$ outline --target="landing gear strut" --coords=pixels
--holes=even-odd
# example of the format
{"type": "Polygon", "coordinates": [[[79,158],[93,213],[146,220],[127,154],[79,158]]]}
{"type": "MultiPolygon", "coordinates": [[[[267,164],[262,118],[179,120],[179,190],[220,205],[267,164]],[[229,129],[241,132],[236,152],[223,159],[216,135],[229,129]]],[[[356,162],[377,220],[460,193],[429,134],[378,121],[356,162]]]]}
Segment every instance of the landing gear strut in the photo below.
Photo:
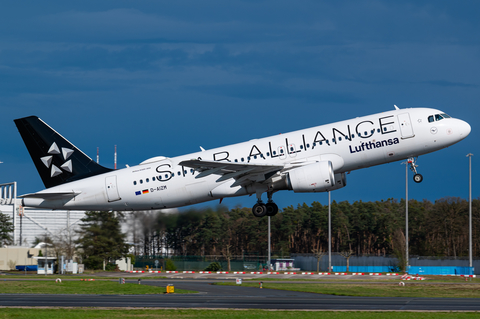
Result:
{"type": "Polygon", "coordinates": [[[269,192],[267,193],[268,197],[268,201],[265,205],[261,199],[261,193],[256,195],[258,199],[257,202],[254,206],[253,205],[252,212],[255,217],[274,216],[278,213],[278,207],[272,200],[272,196],[273,192],[269,192]]]}
{"type": "Polygon", "coordinates": [[[418,174],[416,168],[419,166],[415,164],[417,163],[416,162],[417,158],[409,158],[407,162],[410,166],[410,168],[415,174],[413,177],[414,182],[419,183],[423,181],[423,176],[420,174],[418,174]]]}

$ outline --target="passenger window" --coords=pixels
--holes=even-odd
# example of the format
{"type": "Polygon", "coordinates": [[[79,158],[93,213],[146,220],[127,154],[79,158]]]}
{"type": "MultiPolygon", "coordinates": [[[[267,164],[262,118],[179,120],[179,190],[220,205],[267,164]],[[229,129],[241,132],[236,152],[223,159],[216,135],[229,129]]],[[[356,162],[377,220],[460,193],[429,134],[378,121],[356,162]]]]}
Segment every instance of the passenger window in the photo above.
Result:
{"type": "Polygon", "coordinates": [[[140,184],[143,184],[143,180],[140,180],[140,184]]]}
{"type": "Polygon", "coordinates": [[[241,158],[241,161],[244,162],[244,158],[241,158]]]}
{"type": "Polygon", "coordinates": [[[290,147],[290,151],[292,151],[293,153],[294,149],[293,147],[292,147],[290,147]]]}
{"type": "Polygon", "coordinates": [[[254,159],[257,159],[257,155],[254,155],[254,159]]]}
{"type": "Polygon", "coordinates": [[[149,178],[146,178],[146,182],[148,183],[149,182],[149,178]]]}
{"type": "Polygon", "coordinates": [[[234,162],[237,163],[238,161],[238,159],[235,159],[234,162]]]}
{"type": "Polygon", "coordinates": [[[268,158],[270,155],[270,153],[268,152],[266,154],[268,158]]]}
{"type": "Polygon", "coordinates": [[[337,139],[340,141],[343,139],[340,137],[337,139]]]}
{"type": "Polygon", "coordinates": [[[158,176],[158,179],[161,180],[162,180],[162,176],[158,176]]]}
{"type": "Polygon", "coordinates": [[[307,144],[307,148],[310,148],[310,144],[307,144]]]}
{"type": "Polygon", "coordinates": [[[133,185],[137,185],[137,182],[135,181],[133,181],[133,185]]]}
{"type": "Polygon", "coordinates": [[[283,149],[280,149],[280,153],[284,154],[282,153],[284,153],[283,149]]]}
{"type": "Polygon", "coordinates": [[[300,149],[303,149],[303,145],[300,145],[300,149]]]}
{"type": "Polygon", "coordinates": [[[273,151],[273,155],[276,155],[276,151],[273,151]]]}

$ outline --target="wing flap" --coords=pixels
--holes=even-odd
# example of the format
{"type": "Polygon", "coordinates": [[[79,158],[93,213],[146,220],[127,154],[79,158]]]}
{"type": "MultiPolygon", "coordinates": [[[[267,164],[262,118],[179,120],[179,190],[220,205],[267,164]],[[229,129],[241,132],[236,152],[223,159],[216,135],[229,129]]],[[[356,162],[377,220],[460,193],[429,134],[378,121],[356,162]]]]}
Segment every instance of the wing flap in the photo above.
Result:
{"type": "Polygon", "coordinates": [[[180,162],[179,165],[192,168],[200,172],[200,174],[195,178],[202,178],[214,174],[221,175],[217,181],[218,183],[232,178],[236,180],[236,184],[238,185],[252,181],[258,182],[259,176],[268,174],[270,175],[284,169],[284,166],[274,165],[244,164],[224,162],[206,161],[194,159],[195,160],[188,160],[180,162]]]}

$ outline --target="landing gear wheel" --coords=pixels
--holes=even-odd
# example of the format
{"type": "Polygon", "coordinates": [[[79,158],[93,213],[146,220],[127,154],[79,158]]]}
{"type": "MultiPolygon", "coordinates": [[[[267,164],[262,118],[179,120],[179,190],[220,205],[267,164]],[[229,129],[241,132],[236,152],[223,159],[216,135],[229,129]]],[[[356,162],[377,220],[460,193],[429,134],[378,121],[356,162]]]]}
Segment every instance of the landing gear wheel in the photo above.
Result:
{"type": "Polygon", "coordinates": [[[414,180],[414,182],[419,183],[423,181],[423,176],[420,174],[415,174],[413,178],[414,180]]]}
{"type": "Polygon", "coordinates": [[[267,208],[265,204],[261,203],[258,203],[254,205],[252,209],[252,212],[255,217],[262,217],[266,216],[267,212],[267,208]]]}
{"type": "Polygon", "coordinates": [[[267,212],[266,213],[267,216],[275,216],[278,212],[278,206],[274,203],[272,202],[265,204],[267,212]]]}

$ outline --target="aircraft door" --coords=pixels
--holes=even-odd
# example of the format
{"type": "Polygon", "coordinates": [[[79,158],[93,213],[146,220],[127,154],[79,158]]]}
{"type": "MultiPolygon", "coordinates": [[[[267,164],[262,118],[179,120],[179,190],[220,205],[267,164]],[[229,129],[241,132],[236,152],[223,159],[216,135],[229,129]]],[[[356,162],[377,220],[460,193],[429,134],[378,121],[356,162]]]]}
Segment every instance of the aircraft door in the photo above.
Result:
{"type": "Polygon", "coordinates": [[[398,115],[399,125],[401,133],[403,139],[409,138],[414,136],[413,127],[410,118],[409,113],[403,113],[398,115]]]}
{"type": "Polygon", "coordinates": [[[118,192],[117,185],[117,181],[116,176],[117,175],[113,176],[106,177],[105,181],[106,183],[106,191],[108,199],[108,202],[113,202],[121,199],[118,192]]]}

